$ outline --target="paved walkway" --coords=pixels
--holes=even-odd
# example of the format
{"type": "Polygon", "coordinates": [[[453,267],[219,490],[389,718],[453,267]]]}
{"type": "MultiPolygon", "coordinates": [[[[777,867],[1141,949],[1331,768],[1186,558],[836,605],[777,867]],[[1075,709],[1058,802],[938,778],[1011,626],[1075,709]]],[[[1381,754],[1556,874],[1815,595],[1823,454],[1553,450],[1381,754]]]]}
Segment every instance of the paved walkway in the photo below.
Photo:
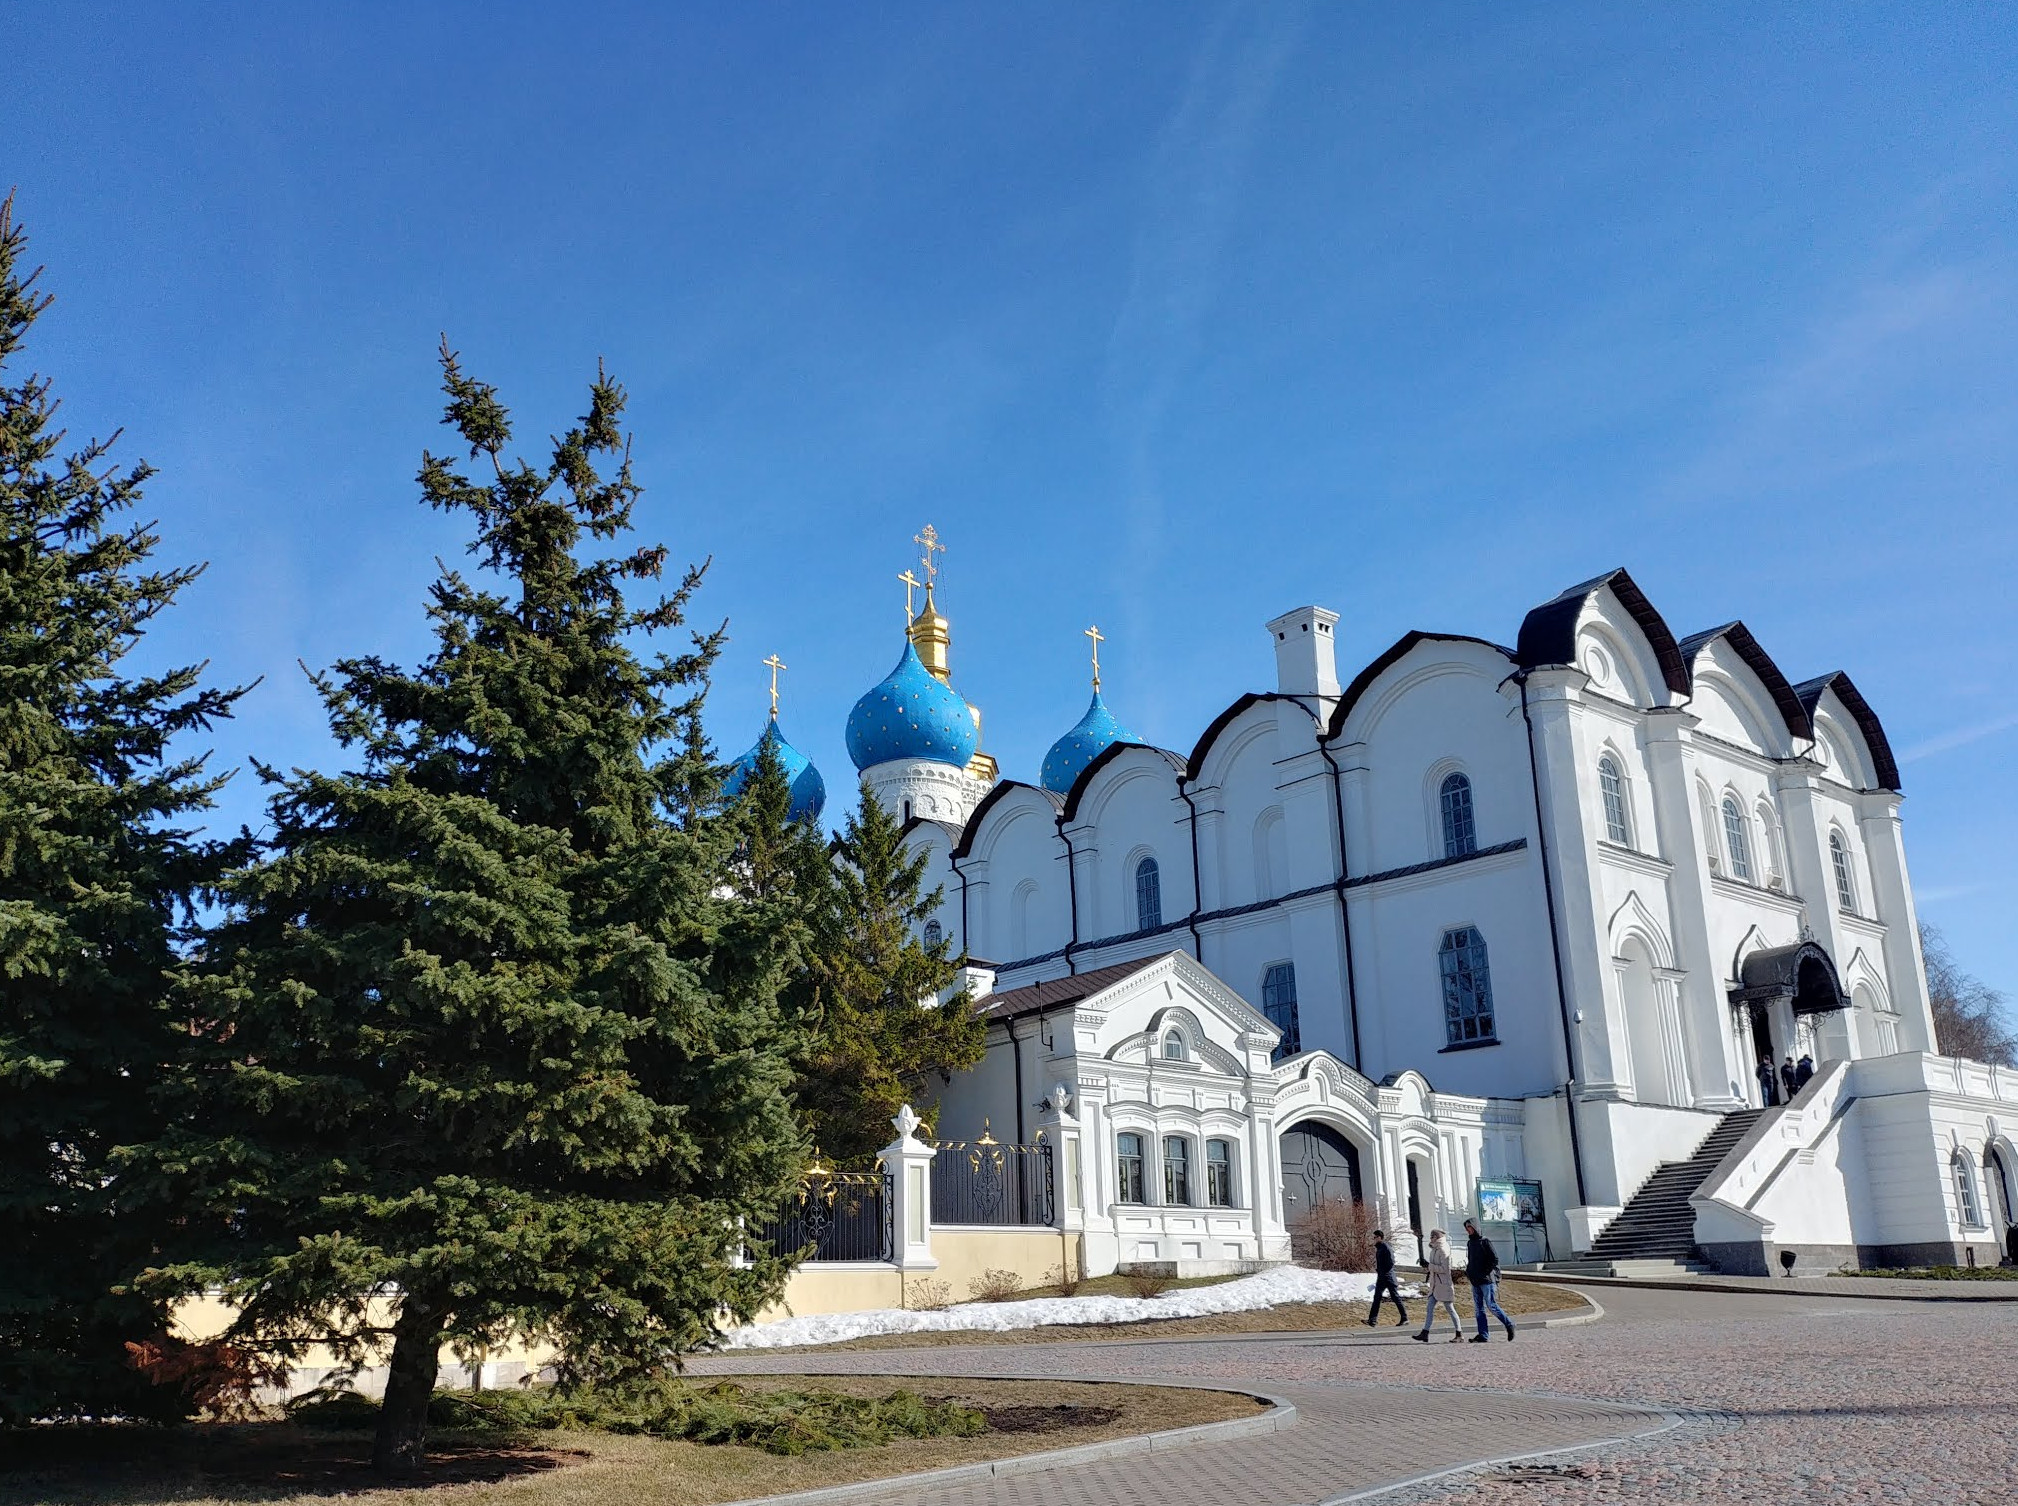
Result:
{"type": "Polygon", "coordinates": [[[1943,1302],[2018,1302],[2018,1279],[1931,1279],[1847,1276],[1785,1278],[1681,1274],[1652,1277],[1581,1277],[1537,1272],[1515,1274],[1511,1279],[1611,1289],[1625,1287],[1713,1292],[1752,1292],[1809,1297],[1816,1296],[1943,1302]]]}
{"type": "Polygon", "coordinates": [[[1518,1503],[1733,1502],[1777,1506],[1895,1501],[1960,1506],[2011,1506],[2018,1498],[2018,1316],[2013,1306],[1846,1301],[1815,1290],[1744,1295],[1609,1287],[1591,1292],[1609,1313],[1602,1323],[1527,1331],[1516,1344],[1418,1346],[1395,1334],[1305,1334],[1268,1344],[1214,1340],[1086,1343],[729,1356],[705,1363],[706,1370],[823,1370],[848,1373],[1004,1375],[1184,1382],[1268,1391],[1296,1402],[1300,1422],[1282,1433],[932,1490],[893,1488],[886,1499],[901,1506],[1071,1501],[1169,1506],[1307,1506],[1467,1463],[1624,1438],[1583,1455],[1516,1470],[1494,1467],[1382,1496],[1383,1503],[1422,1500],[1457,1506],[1507,1506],[1518,1503]]]}

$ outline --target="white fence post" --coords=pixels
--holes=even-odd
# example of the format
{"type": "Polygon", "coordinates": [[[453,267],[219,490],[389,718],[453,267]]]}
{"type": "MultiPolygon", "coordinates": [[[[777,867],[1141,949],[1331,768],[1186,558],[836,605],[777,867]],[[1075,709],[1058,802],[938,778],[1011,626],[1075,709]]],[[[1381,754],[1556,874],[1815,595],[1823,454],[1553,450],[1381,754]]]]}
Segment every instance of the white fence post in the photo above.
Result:
{"type": "Polygon", "coordinates": [[[891,1202],[891,1261],[901,1270],[933,1270],[939,1265],[931,1250],[931,1165],[937,1149],[917,1139],[914,1132],[922,1122],[907,1103],[891,1121],[899,1137],[879,1153],[879,1161],[888,1176],[891,1202]]]}

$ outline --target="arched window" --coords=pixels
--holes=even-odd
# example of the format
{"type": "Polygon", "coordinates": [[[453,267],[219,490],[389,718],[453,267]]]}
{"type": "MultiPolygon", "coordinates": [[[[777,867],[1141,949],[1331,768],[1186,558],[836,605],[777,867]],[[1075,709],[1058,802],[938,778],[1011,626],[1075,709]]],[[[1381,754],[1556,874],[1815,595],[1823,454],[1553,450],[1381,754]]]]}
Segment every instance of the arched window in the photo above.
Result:
{"type": "Polygon", "coordinates": [[[1233,1207],[1232,1142],[1225,1139],[1211,1139],[1206,1142],[1206,1190],[1208,1207],[1233,1207]]]}
{"type": "Polygon", "coordinates": [[[1769,801],[1761,800],[1755,810],[1761,835],[1761,856],[1767,888],[1785,889],[1785,871],[1779,822],[1773,806],[1769,801]]]}
{"type": "Polygon", "coordinates": [[[1951,1158],[1951,1173],[1956,1194],[1958,1215],[1964,1228],[1982,1227],[1981,1209],[1975,1185],[1974,1171],[1966,1152],[1958,1149],[1951,1158]]]}
{"type": "Polygon", "coordinates": [[[1458,857],[1473,853],[1477,849],[1471,783],[1463,773],[1452,773],[1443,780],[1440,789],[1440,804],[1445,857],[1458,857]]]}
{"type": "Polygon", "coordinates": [[[1717,833],[1718,816],[1714,798],[1707,783],[1698,778],[1696,789],[1702,826],[1702,834],[1708,866],[1712,873],[1722,872],[1722,865],[1717,833]]]}
{"type": "Polygon", "coordinates": [[[1828,837],[1839,910],[1855,915],[1857,908],[1852,866],[1847,846],[1840,831],[1832,829],[1828,837]]]}
{"type": "Polygon", "coordinates": [[[944,941],[944,932],[941,923],[936,919],[928,921],[924,927],[923,938],[926,948],[936,948],[944,941]]]}
{"type": "Polygon", "coordinates": [[[1164,1205],[1178,1207],[1187,1206],[1192,1202],[1189,1169],[1189,1141],[1183,1136],[1172,1135],[1163,1137],[1162,1151],[1165,1187],[1164,1205]]]}
{"type": "Polygon", "coordinates": [[[1167,1033],[1163,1039],[1161,1055],[1163,1059],[1173,1061],[1187,1061],[1188,1056],[1183,1036],[1179,1031],[1173,1029],[1167,1033]]]}
{"type": "Polygon", "coordinates": [[[1608,754],[1600,758],[1598,770],[1608,841],[1622,847],[1631,847],[1631,833],[1623,777],[1617,760],[1608,754]]]}
{"type": "Polygon", "coordinates": [[[1750,884],[1754,879],[1747,819],[1736,797],[1727,796],[1721,805],[1726,844],[1729,854],[1732,877],[1750,884]]]}
{"type": "Polygon", "coordinates": [[[1439,953],[1448,1043],[1453,1045],[1496,1040],[1486,943],[1474,927],[1460,927],[1444,933],[1439,953]]]}
{"type": "Polygon", "coordinates": [[[1153,857],[1145,856],[1137,864],[1134,875],[1134,882],[1138,929],[1147,931],[1162,925],[1159,865],[1153,857]]]}
{"type": "Polygon", "coordinates": [[[1272,1058],[1278,1060],[1300,1053],[1300,1033],[1294,964],[1281,961],[1270,966],[1265,973],[1262,988],[1263,1014],[1282,1033],[1272,1058]]]}
{"type": "Polygon", "coordinates": [[[1144,1137],[1138,1133],[1126,1132],[1117,1135],[1117,1200],[1123,1203],[1142,1204],[1145,1200],[1144,1165],[1144,1137]]]}

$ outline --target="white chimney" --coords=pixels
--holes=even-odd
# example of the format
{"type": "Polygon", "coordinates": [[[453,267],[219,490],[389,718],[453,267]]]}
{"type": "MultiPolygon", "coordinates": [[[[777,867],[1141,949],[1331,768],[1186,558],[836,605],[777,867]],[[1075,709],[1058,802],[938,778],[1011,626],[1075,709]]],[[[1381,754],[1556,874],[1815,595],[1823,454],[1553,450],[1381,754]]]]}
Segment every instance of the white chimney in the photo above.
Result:
{"type": "Polygon", "coordinates": [[[1278,690],[1285,694],[1336,697],[1341,693],[1336,671],[1334,628],[1339,619],[1338,613],[1316,606],[1304,606],[1283,615],[1266,624],[1274,642],[1278,671],[1278,690]]]}

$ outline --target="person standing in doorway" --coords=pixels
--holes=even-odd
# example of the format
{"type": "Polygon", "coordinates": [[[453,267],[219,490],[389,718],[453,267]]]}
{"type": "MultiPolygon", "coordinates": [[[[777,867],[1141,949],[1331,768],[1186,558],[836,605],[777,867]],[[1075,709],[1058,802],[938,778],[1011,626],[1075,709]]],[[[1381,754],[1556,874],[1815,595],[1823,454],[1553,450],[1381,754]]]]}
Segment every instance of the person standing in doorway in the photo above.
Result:
{"type": "Polygon", "coordinates": [[[1791,1102],[1798,1088],[1797,1077],[1798,1072],[1793,1055],[1787,1054],[1779,1070],[1779,1074],[1784,1090],[1784,1097],[1787,1102],[1791,1102]]]}
{"type": "Polygon", "coordinates": [[[1374,1233],[1375,1245],[1375,1275],[1372,1300],[1365,1326],[1375,1327],[1383,1295],[1390,1295],[1398,1314],[1395,1326],[1404,1326],[1409,1319],[1394,1274],[1394,1255],[1382,1231],[1376,1229],[1374,1233]]]}
{"type": "Polygon", "coordinates": [[[1466,1271],[1468,1281],[1472,1288],[1477,1331],[1471,1343],[1488,1343],[1487,1312],[1496,1315],[1505,1328],[1507,1341],[1515,1339],[1515,1326],[1495,1301],[1499,1264],[1493,1245],[1480,1231],[1473,1220],[1467,1219],[1464,1226],[1468,1236],[1466,1271]]]}
{"type": "Polygon", "coordinates": [[[1796,1093],[1803,1089],[1814,1075],[1815,1066],[1811,1055],[1804,1053],[1799,1060],[1795,1070],[1794,1087],[1796,1093]]]}
{"type": "Polygon", "coordinates": [[[1464,1342],[1456,1303],[1451,1255],[1444,1231],[1440,1227],[1430,1230],[1428,1246],[1424,1258],[1427,1309],[1424,1326],[1413,1336],[1416,1341],[1428,1343],[1434,1323],[1439,1302],[1447,1309],[1453,1329],[1451,1343],[1464,1342]]]}
{"type": "Polygon", "coordinates": [[[1762,1107],[1769,1108],[1777,1105],[1779,1101],[1776,1075],[1769,1057],[1761,1056],[1756,1071],[1756,1075],[1761,1087],[1762,1107]]]}

